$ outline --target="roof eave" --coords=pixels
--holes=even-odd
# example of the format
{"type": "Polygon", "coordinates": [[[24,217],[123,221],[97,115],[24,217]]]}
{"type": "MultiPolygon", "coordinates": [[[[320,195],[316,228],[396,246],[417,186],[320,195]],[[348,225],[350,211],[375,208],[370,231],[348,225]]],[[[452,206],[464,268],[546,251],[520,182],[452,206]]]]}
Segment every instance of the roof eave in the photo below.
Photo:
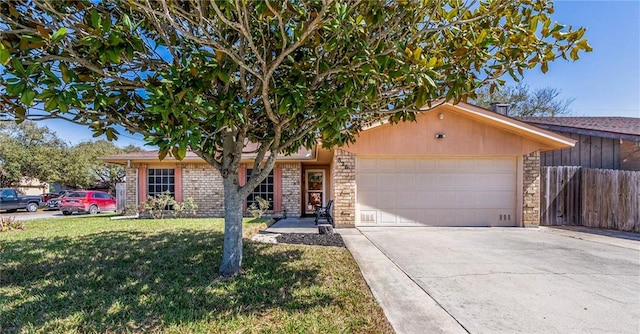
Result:
{"type": "Polygon", "coordinates": [[[576,140],[526,123],[507,116],[502,115],[476,106],[461,102],[455,105],[450,103],[445,103],[444,107],[454,108],[452,110],[461,110],[478,118],[484,119],[489,122],[505,130],[519,134],[547,145],[554,149],[570,148],[575,146],[576,140]]]}

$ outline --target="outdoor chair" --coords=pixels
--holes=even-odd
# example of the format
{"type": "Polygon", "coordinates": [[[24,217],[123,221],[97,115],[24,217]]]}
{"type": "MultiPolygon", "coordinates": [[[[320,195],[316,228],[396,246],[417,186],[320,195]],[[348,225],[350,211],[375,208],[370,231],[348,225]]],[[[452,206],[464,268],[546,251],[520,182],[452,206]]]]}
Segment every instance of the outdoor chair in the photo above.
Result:
{"type": "Polygon", "coordinates": [[[315,224],[317,225],[319,221],[319,220],[323,218],[327,220],[328,223],[332,225],[332,227],[335,227],[334,220],[332,216],[331,215],[331,208],[334,200],[330,200],[326,206],[326,207],[317,206],[315,212],[316,217],[315,218],[315,224]]]}

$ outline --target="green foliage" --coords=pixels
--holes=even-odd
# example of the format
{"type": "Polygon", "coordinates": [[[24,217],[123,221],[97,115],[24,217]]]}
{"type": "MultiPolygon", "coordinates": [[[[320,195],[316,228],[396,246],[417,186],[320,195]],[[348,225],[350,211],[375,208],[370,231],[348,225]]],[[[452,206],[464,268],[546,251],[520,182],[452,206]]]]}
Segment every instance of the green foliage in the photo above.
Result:
{"type": "MultiPolygon", "coordinates": [[[[326,147],[352,142],[361,130],[375,121],[414,121],[416,113],[441,101],[458,101],[473,98],[477,88],[487,86],[492,91],[503,84],[505,74],[517,79],[528,69],[539,67],[545,73],[550,62],[558,58],[577,60],[581,52],[591,51],[582,28],[575,29],[550,21],[554,3],[545,0],[419,1],[252,1],[70,1],[18,0],[2,3],[0,13],[0,60],[4,70],[0,80],[1,118],[17,119],[56,117],[89,126],[95,134],[117,139],[119,125],[131,132],[142,133],[150,144],[160,147],[160,160],[169,155],[182,160],[189,149],[220,171],[234,209],[271,172],[278,154],[288,154],[316,144],[319,137],[326,147]],[[243,151],[248,143],[256,143],[253,174],[242,187],[238,187],[238,172],[243,151]]],[[[221,271],[226,275],[239,273],[242,256],[239,239],[241,211],[226,215],[235,235],[230,234],[221,271]]]]}
{"type": "Polygon", "coordinates": [[[509,105],[508,115],[516,117],[552,117],[566,115],[571,113],[570,105],[574,99],[560,99],[561,91],[555,88],[548,87],[532,90],[526,85],[519,83],[514,86],[506,86],[490,93],[488,87],[483,87],[476,92],[476,97],[470,102],[487,109],[490,109],[492,103],[501,103],[509,105]]]}
{"type": "Polygon", "coordinates": [[[172,213],[174,217],[179,218],[189,217],[193,217],[197,216],[197,212],[198,206],[192,197],[188,197],[187,199],[182,202],[177,202],[174,204],[174,208],[172,213]]]}
{"type": "Polygon", "coordinates": [[[263,216],[264,212],[268,210],[270,206],[270,205],[269,201],[259,196],[255,196],[254,200],[255,200],[247,209],[248,212],[255,218],[259,218],[263,216]]]}
{"type": "Polygon", "coordinates": [[[34,122],[24,122],[20,124],[14,124],[10,122],[0,122],[0,187],[12,187],[18,185],[22,179],[34,179],[44,181],[54,181],[59,179],[62,175],[61,171],[67,146],[55,133],[46,127],[38,127],[34,122]]]}
{"type": "Polygon", "coordinates": [[[163,219],[170,209],[176,202],[174,198],[169,191],[156,196],[148,196],[146,201],[142,205],[143,213],[147,213],[154,219],[163,219]]]}
{"type": "Polygon", "coordinates": [[[95,186],[97,181],[112,191],[115,189],[115,183],[124,182],[126,174],[123,166],[103,162],[100,158],[103,156],[143,151],[136,146],[131,146],[124,148],[119,148],[111,142],[103,140],[93,142],[91,141],[80,143],[70,148],[66,154],[67,161],[62,167],[63,173],[60,182],[66,185],[76,188],[87,188],[95,186]]]}
{"type": "Polygon", "coordinates": [[[15,217],[11,216],[3,217],[5,216],[0,216],[0,232],[5,232],[17,230],[24,230],[24,222],[22,221],[16,220],[15,217]]]}
{"type": "Polygon", "coordinates": [[[96,185],[96,181],[100,181],[110,189],[115,189],[115,183],[124,182],[125,172],[122,166],[105,163],[100,160],[100,156],[141,151],[141,149],[133,146],[125,148],[120,148],[107,141],[86,142],[73,146],[69,146],[51,130],[47,127],[39,126],[34,122],[27,121],[19,124],[12,122],[0,122],[0,187],[12,187],[20,183],[23,178],[40,180],[46,182],[57,182],[75,188],[88,188],[96,185]]]}
{"type": "MultiPolygon", "coordinates": [[[[169,2],[163,11],[145,7],[153,3],[71,1],[50,5],[41,0],[5,2],[0,19],[0,26],[5,31],[0,47],[0,61],[6,67],[0,85],[6,92],[4,114],[17,119],[28,118],[34,110],[83,124],[111,139],[119,136],[115,124],[145,135],[151,143],[160,147],[162,154],[183,158],[188,148],[206,155],[212,164],[223,163],[224,137],[260,143],[264,152],[288,153],[313,144],[319,135],[327,146],[353,141],[356,133],[375,120],[388,119],[394,122],[414,119],[414,112],[438,99],[455,100],[474,98],[474,89],[485,85],[493,90],[504,83],[503,74],[519,78],[525,69],[539,66],[544,73],[555,58],[578,59],[580,52],[592,50],[583,36],[586,30],[552,23],[553,3],[540,0],[514,0],[484,1],[474,6],[458,1],[345,2],[291,1],[286,6],[267,1],[227,2],[169,2]]],[[[217,167],[235,170],[236,160],[217,167]]],[[[238,151],[239,147],[227,145],[227,150],[238,151]]]]}

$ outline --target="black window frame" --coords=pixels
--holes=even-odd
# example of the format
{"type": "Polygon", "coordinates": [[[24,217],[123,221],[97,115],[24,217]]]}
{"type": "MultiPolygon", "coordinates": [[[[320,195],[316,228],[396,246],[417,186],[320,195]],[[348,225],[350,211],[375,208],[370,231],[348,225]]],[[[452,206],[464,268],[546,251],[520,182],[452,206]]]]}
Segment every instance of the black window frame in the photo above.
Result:
{"type": "MultiPolygon", "coordinates": [[[[268,210],[272,211],[275,207],[274,203],[275,197],[275,174],[273,168],[269,173],[267,177],[256,187],[253,190],[246,199],[246,206],[248,207],[255,203],[255,197],[259,196],[268,201],[270,205],[268,210]]],[[[253,169],[246,169],[246,183],[250,179],[253,169]]]]}
{"type": "Polygon", "coordinates": [[[147,171],[147,196],[154,197],[164,193],[168,190],[175,199],[175,168],[148,168],[147,171]]]}

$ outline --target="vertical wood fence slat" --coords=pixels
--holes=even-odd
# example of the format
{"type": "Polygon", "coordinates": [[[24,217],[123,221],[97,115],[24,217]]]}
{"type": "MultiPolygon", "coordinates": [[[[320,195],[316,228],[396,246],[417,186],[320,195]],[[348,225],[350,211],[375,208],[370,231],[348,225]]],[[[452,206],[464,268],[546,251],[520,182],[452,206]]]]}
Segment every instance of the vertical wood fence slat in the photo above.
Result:
{"type": "Polygon", "coordinates": [[[541,225],[580,225],[590,227],[612,229],[640,233],[640,172],[582,168],[578,167],[562,166],[560,167],[542,167],[541,172],[541,225]]]}
{"type": "Polygon", "coordinates": [[[116,183],[116,208],[117,212],[121,213],[125,211],[126,203],[126,183],[116,183]]]}

